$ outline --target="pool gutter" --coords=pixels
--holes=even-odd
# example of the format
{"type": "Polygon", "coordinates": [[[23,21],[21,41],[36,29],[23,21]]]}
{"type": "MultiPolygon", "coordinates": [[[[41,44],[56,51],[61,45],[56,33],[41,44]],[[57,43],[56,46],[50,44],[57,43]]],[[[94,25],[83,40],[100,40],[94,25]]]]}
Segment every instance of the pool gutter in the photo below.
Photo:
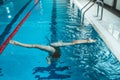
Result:
{"type": "MultiPolygon", "coordinates": [[[[120,42],[119,38],[118,40],[113,36],[114,35],[109,32],[109,27],[112,25],[117,26],[118,24],[120,25],[119,21],[120,23],[120,18],[116,16],[110,12],[108,10],[104,9],[103,18],[103,20],[99,20],[99,17],[95,17],[97,13],[97,8],[96,10],[97,6],[96,3],[92,8],[88,10],[89,11],[85,14],[85,18],[92,24],[94,28],[99,34],[104,41],[110,49],[112,52],[120,62],[120,42]],[[117,24],[114,24],[115,23],[117,24]]],[[[85,1],[81,0],[71,0],[72,2],[73,3],[80,9],[83,7],[88,0],[83,0],[85,1]]]]}

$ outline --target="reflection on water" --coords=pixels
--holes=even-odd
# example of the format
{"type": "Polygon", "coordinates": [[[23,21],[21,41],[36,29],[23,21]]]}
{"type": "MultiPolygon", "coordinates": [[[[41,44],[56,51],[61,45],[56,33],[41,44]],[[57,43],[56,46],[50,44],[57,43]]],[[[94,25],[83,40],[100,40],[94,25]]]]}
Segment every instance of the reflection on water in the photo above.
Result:
{"type": "Polygon", "coordinates": [[[84,44],[76,45],[67,47],[63,47],[61,50],[62,54],[63,57],[64,55],[65,59],[64,58],[60,59],[65,62],[67,66],[71,66],[72,78],[75,79],[75,76],[79,75],[80,77],[79,76],[76,80],[108,80],[119,80],[120,78],[120,63],[115,57],[113,54],[106,45],[97,33],[92,27],[93,26],[89,25],[85,27],[77,28],[79,27],[74,27],[74,28],[67,25],[66,28],[62,29],[61,29],[64,34],[65,37],[62,37],[62,34],[58,36],[64,41],[64,40],[68,40],[70,41],[74,39],[80,38],[84,39],[89,38],[89,37],[97,40],[97,42],[96,43],[88,44],[84,44]],[[79,71],[79,73],[76,72],[79,71]],[[83,77],[84,78],[80,78],[82,77],[83,77]],[[77,33],[74,33],[75,32],[77,33]]]}

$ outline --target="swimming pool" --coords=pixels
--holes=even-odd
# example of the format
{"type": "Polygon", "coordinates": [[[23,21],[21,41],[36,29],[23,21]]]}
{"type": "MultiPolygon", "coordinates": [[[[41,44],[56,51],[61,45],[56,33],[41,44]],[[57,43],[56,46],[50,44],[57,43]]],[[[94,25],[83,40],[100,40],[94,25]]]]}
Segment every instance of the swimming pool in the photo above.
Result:
{"type": "MultiPolygon", "coordinates": [[[[48,53],[37,49],[30,49],[17,46],[16,46],[9,44],[7,46],[3,52],[0,56],[0,80],[62,80],[114,80],[119,80],[120,78],[120,64],[100,37],[97,33],[93,28],[91,24],[88,24],[84,27],[80,27],[79,21],[80,19],[79,14],[80,16],[80,11],[70,5],[70,1],[68,0],[41,0],[37,6],[33,9],[30,15],[13,38],[11,39],[16,40],[24,43],[48,45],[52,42],[60,41],[61,40],[66,42],[78,39],[84,39],[89,38],[89,37],[97,40],[97,42],[96,43],[75,45],[73,46],[61,47],[61,56],[59,60],[60,61],[54,62],[50,65],[48,65],[46,60],[46,56],[48,56],[48,53]]],[[[16,26],[31,8],[34,4],[34,1],[26,0],[26,4],[23,0],[23,6],[27,4],[28,4],[20,15],[11,27],[7,36],[5,35],[4,34],[5,38],[10,34],[16,26]]],[[[12,17],[11,20],[7,22],[9,23],[14,19],[14,15],[12,20],[12,17]]],[[[15,1],[17,5],[19,1],[15,1]]],[[[18,11],[22,8],[20,7],[19,7],[18,11]]],[[[16,16],[17,12],[13,14],[16,16]]],[[[5,29],[0,29],[0,30],[4,30],[5,29]]],[[[5,39],[3,40],[2,41],[5,41],[5,39]]],[[[3,33],[2,31],[1,34],[3,33]]]]}

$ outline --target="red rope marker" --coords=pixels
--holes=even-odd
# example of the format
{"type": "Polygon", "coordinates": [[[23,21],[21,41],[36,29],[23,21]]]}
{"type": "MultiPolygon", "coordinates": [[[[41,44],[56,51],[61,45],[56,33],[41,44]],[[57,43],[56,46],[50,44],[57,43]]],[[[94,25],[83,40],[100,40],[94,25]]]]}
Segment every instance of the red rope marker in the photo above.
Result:
{"type": "Polygon", "coordinates": [[[0,45],[0,53],[2,53],[2,52],[6,46],[13,37],[17,32],[21,26],[23,24],[30,14],[30,12],[27,13],[27,14],[21,21],[14,30],[9,36],[6,40],[2,45],[1,47],[0,45]]]}
{"type": "Polygon", "coordinates": [[[26,15],[20,22],[14,30],[9,36],[6,40],[0,47],[0,54],[1,54],[9,42],[18,31],[21,26],[25,21],[27,19],[31,12],[38,3],[40,0],[30,9],[30,10],[26,15]]]}

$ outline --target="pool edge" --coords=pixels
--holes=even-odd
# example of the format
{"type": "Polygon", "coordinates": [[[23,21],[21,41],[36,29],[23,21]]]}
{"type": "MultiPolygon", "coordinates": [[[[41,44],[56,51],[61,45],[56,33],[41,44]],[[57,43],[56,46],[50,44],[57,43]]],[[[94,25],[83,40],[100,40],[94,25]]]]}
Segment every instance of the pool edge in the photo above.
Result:
{"type": "MultiPolygon", "coordinates": [[[[104,41],[113,53],[119,61],[120,63],[120,48],[119,50],[120,46],[120,42],[119,44],[114,37],[105,29],[106,25],[103,26],[102,23],[102,21],[98,21],[98,20],[95,16],[94,17],[92,13],[92,15],[89,14],[90,10],[89,10],[87,14],[86,12],[85,18],[92,24],[94,28],[99,34],[104,41]]],[[[82,7],[82,3],[81,3],[77,0],[73,0],[73,2],[80,10],[82,7]]]]}

